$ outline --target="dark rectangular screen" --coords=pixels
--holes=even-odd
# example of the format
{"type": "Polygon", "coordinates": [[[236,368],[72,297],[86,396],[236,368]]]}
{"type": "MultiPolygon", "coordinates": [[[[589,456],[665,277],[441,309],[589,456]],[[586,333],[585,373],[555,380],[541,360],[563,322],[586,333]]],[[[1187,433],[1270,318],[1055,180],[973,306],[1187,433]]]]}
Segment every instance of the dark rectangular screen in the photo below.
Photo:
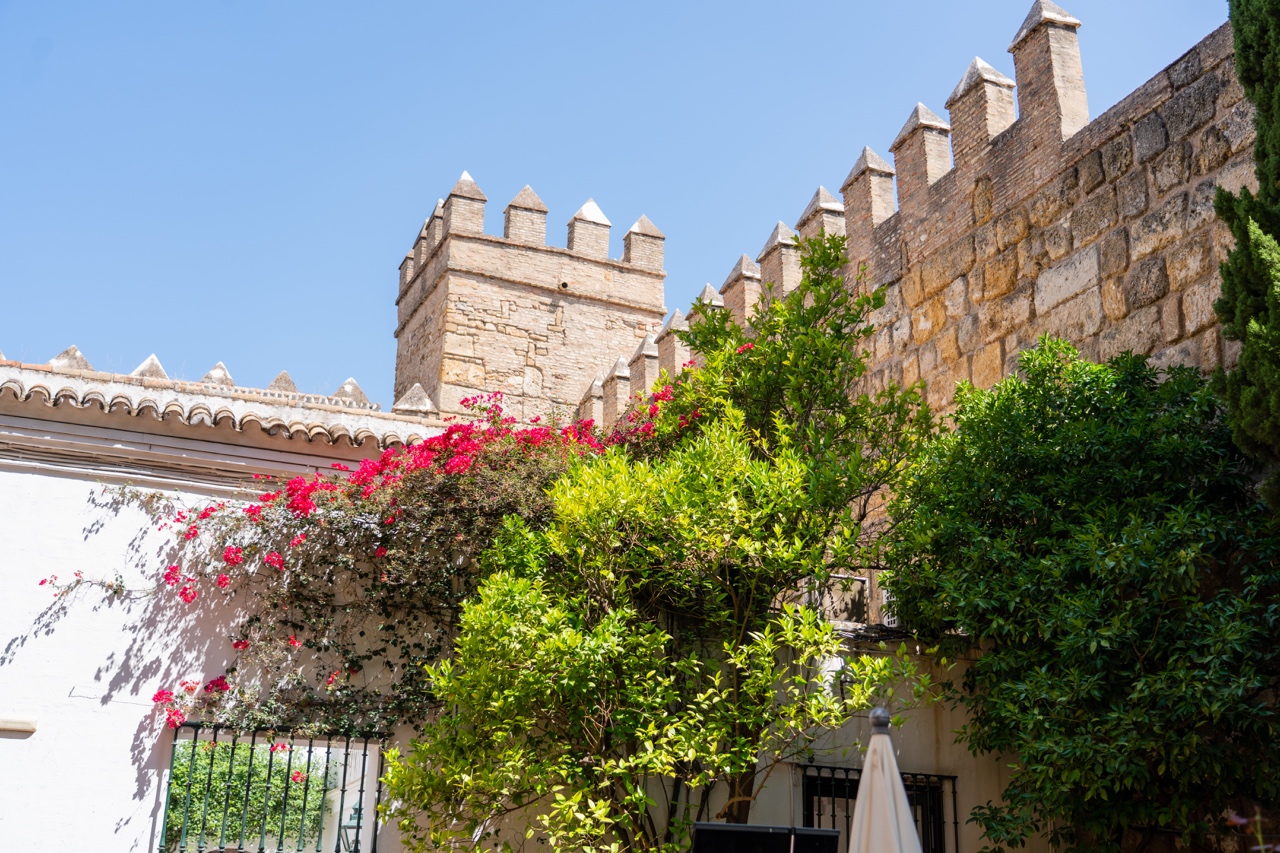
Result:
{"type": "Polygon", "coordinates": [[[824,829],[709,823],[696,823],[694,827],[692,853],[838,853],[839,831],[832,829],[824,829]],[[791,844],[794,833],[794,850],[791,844]]]}

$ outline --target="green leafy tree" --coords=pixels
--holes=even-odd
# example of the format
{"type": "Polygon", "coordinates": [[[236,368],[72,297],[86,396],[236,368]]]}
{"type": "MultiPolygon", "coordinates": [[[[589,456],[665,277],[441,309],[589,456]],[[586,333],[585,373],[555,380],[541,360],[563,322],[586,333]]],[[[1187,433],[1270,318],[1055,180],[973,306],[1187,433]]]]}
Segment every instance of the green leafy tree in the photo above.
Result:
{"type": "MultiPolygon", "coordinates": [[[[1280,232],[1280,2],[1276,0],[1230,0],[1230,15],[1233,26],[1237,74],[1256,110],[1255,158],[1259,189],[1256,197],[1245,187],[1237,196],[1219,188],[1214,207],[1231,230],[1237,243],[1222,266],[1223,291],[1215,306],[1226,338],[1242,342],[1238,365],[1225,375],[1224,387],[1235,440],[1245,451],[1271,465],[1280,464],[1280,247],[1276,239],[1280,232]]],[[[1280,479],[1272,475],[1263,493],[1274,507],[1280,504],[1280,479]]]]}
{"type": "Polygon", "coordinates": [[[882,299],[853,293],[842,280],[843,240],[834,237],[809,241],[802,252],[804,275],[795,292],[765,301],[744,331],[723,312],[702,305],[687,337],[704,363],[668,385],[664,382],[623,421],[620,445],[597,459],[578,459],[550,490],[552,521],[541,532],[513,522],[481,561],[487,577],[478,600],[465,608],[454,658],[430,670],[431,684],[448,711],[389,766],[390,792],[403,828],[424,848],[478,835],[509,843],[513,825],[541,835],[557,849],[677,850],[696,818],[745,822],[760,785],[780,760],[803,754],[814,732],[835,727],[913,672],[906,658],[866,657],[848,661],[833,688],[829,671],[843,646],[828,624],[800,602],[856,559],[871,505],[932,427],[915,389],[861,393],[868,314],[882,299]]]}
{"type": "Polygon", "coordinates": [[[891,507],[897,523],[888,552],[896,613],[905,625],[946,652],[981,652],[946,695],[971,713],[960,735],[974,753],[1007,753],[1017,757],[1002,803],[977,808],[973,816],[995,848],[1016,847],[1044,829],[1070,849],[1118,851],[1126,829],[1142,847],[1159,831],[1179,832],[1187,842],[1217,828],[1234,797],[1274,804],[1280,796],[1280,743],[1274,695],[1280,679],[1280,564],[1280,528],[1255,499],[1249,463],[1233,445],[1218,401],[1195,371],[1177,366],[1161,372],[1129,354],[1105,364],[1087,363],[1065,342],[1045,338],[1019,361],[1026,378],[1010,377],[988,391],[961,389],[953,431],[939,437],[923,455],[891,507]]]}

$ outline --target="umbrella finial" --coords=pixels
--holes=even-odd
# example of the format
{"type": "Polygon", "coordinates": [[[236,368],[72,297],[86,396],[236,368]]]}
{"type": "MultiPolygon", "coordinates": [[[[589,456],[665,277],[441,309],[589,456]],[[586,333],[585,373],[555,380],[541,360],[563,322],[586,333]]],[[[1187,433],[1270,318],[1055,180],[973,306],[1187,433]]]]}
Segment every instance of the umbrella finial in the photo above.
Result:
{"type": "Polygon", "coordinates": [[[876,707],[870,713],[870,717],[872,724],[872,734],[888,734],[891,718],[889,712],[883,707],[876,707]]]}

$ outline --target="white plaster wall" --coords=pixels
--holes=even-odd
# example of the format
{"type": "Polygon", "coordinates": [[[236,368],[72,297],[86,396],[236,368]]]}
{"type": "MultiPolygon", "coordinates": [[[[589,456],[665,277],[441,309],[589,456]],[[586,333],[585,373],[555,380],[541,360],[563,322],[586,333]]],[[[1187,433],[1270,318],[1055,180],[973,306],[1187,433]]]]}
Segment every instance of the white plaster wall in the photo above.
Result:
{"type": "MultiPolygon", "coordinates": [[[[100,482],[37,470],[16,470],[0,461],[0,703],[0,720],[32,720],[37,728],[31,735],[0,731],[0,835],[7,849],[121,853],[157,850],[163,810],[161,781],[168,769],[173,737],[150,700],[155,692],[188,677],[207,679],[223,673],[233,653],[227,639],[234,606],[187,606],[166,586],[155,598],[107,602],[100,589],[84,588],[61,600],[37,581],[54,573],[67,580],[79,569],[87,577],[112,578],[118,570],[131,588],[154,588],[169,562],[172,535],[154,530],[154,524],[139,508],[115,504],[100,482]]],[[[197,490],[174,491],[192,503],[205,498],[197,490]]],[[[385,832],[379,845],[394,850],[390,832],[385,832]]],[[[373,812],[371,790],[366,816],[373,812]]]]}
{"type": "Polygon", "coordinates": [[[83,588],[60,600],[37,581],[53,573],[67,580],[79,569],[88,577],[112,577],[119,570],[129,587],[153,587],[165,567],[171,537],[157,531],[138,508],[112,505],[101,485],[83,479],[0,469],[0,576],[6,593],[0,597],[0,717],[35,720],[36,732],[28,736],[0,735],[0,835],[17,849],[132,851],[156,849],[162,809],[158,785],[167,766],[171,737],[149,699],[158,690],[225,665],[231,651],[215,615],[197,623],[191,615],[205,610],[184,606],[168,588],[155,599],[107,602],[99,589],[83,588]]]}

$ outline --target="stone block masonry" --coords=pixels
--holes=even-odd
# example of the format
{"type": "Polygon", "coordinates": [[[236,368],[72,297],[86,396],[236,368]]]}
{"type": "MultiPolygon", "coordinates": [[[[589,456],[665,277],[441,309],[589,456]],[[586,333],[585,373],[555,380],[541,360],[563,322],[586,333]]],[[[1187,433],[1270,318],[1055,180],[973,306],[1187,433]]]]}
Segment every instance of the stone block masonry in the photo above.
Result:
{"type": "MultiPolygon", "coordinates": [[[[1225,24],[1101,116],[1090,121],[1077,35],[1081,22],[1048,0],[1036,0],[1010,45],[1016,80],[975,57],[946,103],[949,121],[918,103],[890,147],[894,164],[863,147],[837,198],[820,186],[793,229],[778,221],[756,257],[741,255],[718,291],[708,284],[698,299],[727,308],[744,325],[759,299],[789,292],[800,280],[798,240],[823,231],[848,237],[848,275],[857,287],[884,289],[887,304],[875,314],[868,381],[872,388],[924,380],[935,411],[950,411],[959,381],[987,388],[1016,369],[1018,355],[1046,332],[1068,338],[1089,358],[1104,359],[1128,350],[1151,356],[1157,366],[1183,362],[1207,370],[1234,363],[1238,347],[1222,340],[1212,306],[1221,288],[1218,270],[1232,239],[1211,208],[1217,187],[1257,186],[1252,164],[1253,110],[1236,78],[1231,29],[1225,24]]],[[[568,250],[546,247],[546,208],[527,186],[508,207],[504,238],[482,234],[484,195],[466,174],[438,206],[401,267],[396,396],[420,382],[444,414],[457,413],[459,398],[482,391],[503,390],[522,420],[555,406],[608,422],[622,410],[625,394],[646,391],[656,367],[674,374],[692,357],[675,336],[694,310],[663,319],[663,234],[643,217],[629,230],[622,260],[606,258],[610,222],[590,200],[569,222],[568,250]]]]}
{"type": "Polygon", "coordinates": [[[1188,363],[1209,371],[1234,359],[1234,349],[1222,341],[1211,306],[1220,288],[1218,268],[1232,239],[1211,210],[1216,187],[1253,186],[1253,112],[1236,79],[1230,26],[1225,24],[1124,100],[1090,123],[1076,34],[1081,22],[1047,0],[1038,0],[1012,42],[1017,84],[976,58],[948,102],[951,126],[918,104],[893,146],[894,168],[865,148],[843,189],[851,271],[862,270],[862,286],[887,289],[870,374],[872,386],[926,380],[931,405],[948,411],[960,379],[986,388],[1016,368],[1016,356],[1046,332],[1069,338],[1090,358],[1104,359],[1129,349],[1152,357],[1155,364],[1188,363]],[[943,141],[950,133],[955,163],[947,169],[943,141]],[[1012,107],[1015,85],[1021,116],[1014,121],[1012,107]],[[899,205],[889,203],[896,172],[899,205]]]}
{"type": "Polygon", "coordinates": [[[398,400],[419,383],[444,416],[462,413],[462,398],[502,390],[507,411],[526,422],[555,408],[570,416],[601,365],[602,354],[630,355],[661,327],[663,318],[663,235],[645,216],[625,235],[623,260],[607,258],[610,223],[595,202],[589,201],[569,220],[568,249],[546,246],[546,208],[530,187],[525,187],[507,207],[504,237],[483,234],[484,195],[466,172],[447,197],[437,205],[401,266],[395,395],[398,400]]]}

